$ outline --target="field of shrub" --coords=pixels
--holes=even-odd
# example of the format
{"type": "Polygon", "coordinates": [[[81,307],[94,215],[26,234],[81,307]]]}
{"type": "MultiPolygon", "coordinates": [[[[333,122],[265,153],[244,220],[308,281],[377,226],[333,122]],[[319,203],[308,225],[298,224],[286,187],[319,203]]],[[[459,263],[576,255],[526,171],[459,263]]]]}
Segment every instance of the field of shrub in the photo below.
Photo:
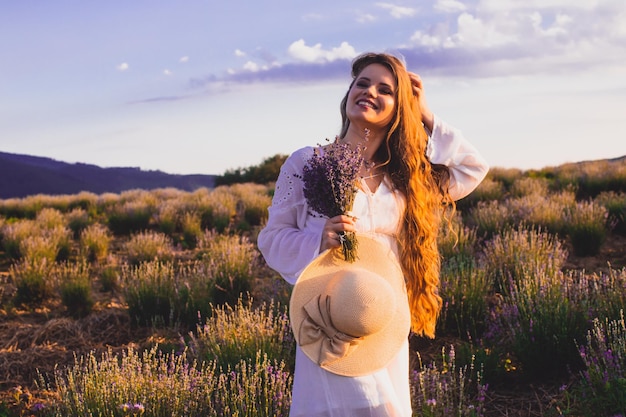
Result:
{"type": "MultiPolygon", "coordinates": [[[[274,184],[243,183],[187,192],[174,189],[134,190],[116,194],[41,195],[0,201],[0,416],[288,416],[294,359],[294,342],[288,322],[289,285],[265,265],[256,247],[256,236],[266,220],[274,184]]],[[[415,416],[614,416],[626,414],[626,328],[623,311],[626,299],[626,159],[565,165],[536,171],[493,169],[475,192],[459,203],[450,225],[442,230],[439,243],[442,257],[441,292],[444,303],[435,340],[412,336],[412,394],[415,416]]]]}

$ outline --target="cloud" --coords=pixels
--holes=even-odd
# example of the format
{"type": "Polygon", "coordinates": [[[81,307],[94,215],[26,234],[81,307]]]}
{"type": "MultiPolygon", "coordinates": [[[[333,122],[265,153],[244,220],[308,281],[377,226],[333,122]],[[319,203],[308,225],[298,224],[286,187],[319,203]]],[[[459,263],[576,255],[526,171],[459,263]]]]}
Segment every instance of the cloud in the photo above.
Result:
{"type": "Polygon", "coordinates": [[[453,13],[462,12],[468,9],[463,3],[456,0],[436,0],[433,8],[438,11],[446,13],[453,13]]]}
{"type": "Polygon", "coordinates": [[[188,56],[184,56],[179,59],[180,64],[181,63],[185,63],[189,61],[189,57],[188,56]]]}
{"type": "MultiPolygon", "coordinates": [[[[623,46],[626,41],[626,15],[621,0],[581,0],[580,4],[571,5],[568,0],[530,0],[525,3],[501,0],[512,6],[510,10],[499,6],[499,0],[479,0],[472,4],[458,0],[432,0],[433,13],[397,22],[398,32],[409,33],[404,43],[388,46],[404,56],[409,68],[430,75],[470,77],[488,77],[582,72],[601,66],[619,70],[626,69],[623,46]]],[[[342,34],[349,40],[332,47],[321,43],[309,44],[303,39],[292,42],[285,51],[272,51],[264,46],[246,54],[246,62],[242,67],[190,80],[190,88],[201,90],[203,94],[221,92],[252,83],[302,83],[349,79],[350,62],[358,53],[352,43],[354,39],[365,42],[356,32],[351,39],[349,34],[342,34]]],[[[402,16],[414,13],[414,9],[398,8],[387,2],[376,5],[402,16]]],[[[367,14],[354,19],[372,20],[371,32],[376,33],[384,28],[382,19],[377,20],[367,14]]]]}
{"type": "Polygon", "coordinates": [[[171,76],[172,74],[172,73],[169,69],[165,69],[163,72],[163,74],[167,76],[171,76]]]}
{"type": "Polygon", "coordinates": [[[606,6],[611,2],[615,5],[624,4],[619,0],[577,0],[576,2],[568,0],[527,0],[523,1],[513,0],[480,0],[477,5],[476,9],[486,13],[503,12],[515,12],[521,10],[554,9],[566,10],[569,9],[575,9],[583,11],[589,11],[598,8],[602,2],[606,6]]]}
{"type": "Polygon", "coordinates": [[[115,68],[119,71],[123,72],[129,69],[129,64],[125,62],[124,62],[120,64],[115,68]]]}
{"type": "Polygon", "coordinates": [[[304,40],[302,39],[294,42],[288,47],[288,54],[293,58],[299,61],[311,63],[332,62],[338,59],[350,59],[356,56],[356,52],[354,48],[346,42],[342,42],[339,47],[333,48],[330,50],[326,50],[322,49],[322,45],[319,43],[313,46],[307,46],[304,40]]]}
{"type": "Polygon", "coordinates": [[[376,7],[377,6],[384,9],[389,10],[391,16],[398,19],[414,16],[417,10],[413,8],[398,6],[393,4],[387,3],[376,3],[376,7]]]}
{"type": "Polygon", "coordinates": [[[366,14],[362,14],[357,17],[356,20],[359,23],[370,23],[375,21],[376,19],[377,18],[373,15],[365,13],[366,14]]]}
{"type": "MultiPolygon", "coordinates": [[[[519,2],[507,0],[480,0],[477,6],[461,12],[449,12],[444,19],[438,19],[414,31],[408,44],[403,46],[413,57],[418,57],[422,65],[427,61],[428,68],[443,73],[471,73],[484,76],[583,71],[596,67],[625,68],[623,46],[626,42],[626,12],[619,0],[584,0],[574,5],[564,0],[554,0],[519,2]],[[456,14],[456,20],[450,20],[450,14],[456,14]],[[510,5],[511,9],[504,8],[501,4],[510,5]]],[[[450,10],[453,0],[439,0],[433,7],[450,10]]]]}
{"type": "Polygon", "coordinates": [[[313,21],[321,21],[325,19],[324,15],[317,13],[309,13],[302,16],[302,20],[306,22],[313,21]]]}
{"type": "Polygon", "coordinates": [[[246,71],[255,72],[259,71],[259,65],[252,61],[247,61],[244,65],[243,67],[246,71]]]}
{"type": "Polygon", "coordinates": [[[247,54],[239,49],[236,49],[234,52],[235,56],[240,57],[245,57],[246,55],[247,54]]]}

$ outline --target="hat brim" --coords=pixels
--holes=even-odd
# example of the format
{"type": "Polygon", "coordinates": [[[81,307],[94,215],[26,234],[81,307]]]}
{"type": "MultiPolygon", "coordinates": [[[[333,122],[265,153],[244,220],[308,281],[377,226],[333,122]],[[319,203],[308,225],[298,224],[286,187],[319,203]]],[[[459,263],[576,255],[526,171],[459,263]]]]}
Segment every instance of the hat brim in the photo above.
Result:
{"type": "MultiPolygon", "coordinates": [[[[339,272],[347,268],[365,269],[378,275],[386,280],[392,288],[395,295],[395,305],[382,305],[377,308],[387,308],[395,310],[387,326],[377,333],[366,336],[351,353],[330,363],[319,366],[328,371],[343,376],[359,376],[371,374],[385,367],[393,358],[407,340],[410,329],[410,316],[403,273],[396,256],[391,249],[371,238],[364,235],[357,235],[358,243],[357,259],[354,263],[345,261],[341,251],[337,249],[327,250],[314,259],[303,271],[298,278],[292,292],[289,311],[291,324],[296,341],[300,346],[298,329],[307,316],[303,306],[314,297],[321,294],[330,279],[339,272]]],[[[306,356],[317,363],[315,349],[320,347],[314,344],[309,344],[300,347],[306,356]]]]}

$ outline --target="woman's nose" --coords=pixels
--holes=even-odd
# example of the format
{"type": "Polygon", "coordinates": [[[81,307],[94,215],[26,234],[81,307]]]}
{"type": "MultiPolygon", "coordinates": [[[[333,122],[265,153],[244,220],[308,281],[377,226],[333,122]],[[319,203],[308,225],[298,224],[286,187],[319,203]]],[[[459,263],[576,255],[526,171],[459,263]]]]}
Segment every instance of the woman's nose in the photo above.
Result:
{"type": "Polygon", "coordinates": [[[374,86],[370,86],[370,87],[365,89],[364,92],[365,95],[371,97],[375,97],[377,93],[376,91],[376,87],[374,86]]]}

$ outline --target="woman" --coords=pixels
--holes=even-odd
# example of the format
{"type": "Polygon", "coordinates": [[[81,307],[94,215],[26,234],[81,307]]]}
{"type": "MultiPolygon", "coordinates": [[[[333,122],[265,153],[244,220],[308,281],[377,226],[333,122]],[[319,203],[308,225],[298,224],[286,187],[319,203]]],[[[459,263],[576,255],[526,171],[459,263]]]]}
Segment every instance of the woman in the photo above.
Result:
{"type": "MultiPolygon", "coordinates": [[[[315,148],[307,147],[296,151],[285,161],[278,178],[267,225],[258,236],[258,246],[269,266],[276,270],[291,284],[296,284],[301,272],[321,253],[341,246],[341,232],[353,232],[371,237],[392,251],[397,257],[404,276],[412,332],[433,338],[441,300],[437,293],[440,261],[437,246],[437,235],[444,206],[470,193],[486,175],[488,168],[486,163],[471,144],[466,141],[460,132],[446,125],[431,112],[426,102],[420,77],[407,71],[401,61],[391,55],[367,53],[355,58],[352,67],[353,80],[341,104],[342,128],[337,140],[363,150],[364,159],[352,212],[327,219],[311,214],[304,196],[301,174],[315,148]]],[[[299,345],[296,351],[296,364],[290,416],[328,417],[368,416],[373,417],[396,416],[411,417],[408,338],[386,366],[367,375],[348,377],[329,372],[304,355],[299,345]]]]}

